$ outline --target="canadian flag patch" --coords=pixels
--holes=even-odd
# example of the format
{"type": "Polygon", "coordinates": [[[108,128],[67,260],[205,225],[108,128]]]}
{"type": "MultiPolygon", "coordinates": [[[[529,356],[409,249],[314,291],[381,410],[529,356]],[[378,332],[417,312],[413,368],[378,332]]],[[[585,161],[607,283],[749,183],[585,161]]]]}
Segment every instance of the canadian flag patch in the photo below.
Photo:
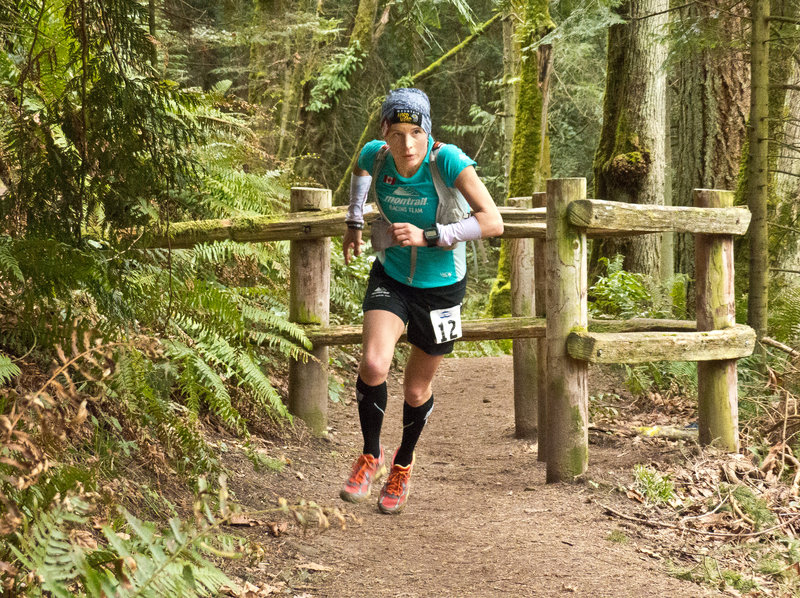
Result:
{"type": "Polygon", "coordinates": [[[393,185],[397,182],[396,181],[395,177],[392,177],[388,175],[384,175],[383,180],[385,184],[393,185]]]}

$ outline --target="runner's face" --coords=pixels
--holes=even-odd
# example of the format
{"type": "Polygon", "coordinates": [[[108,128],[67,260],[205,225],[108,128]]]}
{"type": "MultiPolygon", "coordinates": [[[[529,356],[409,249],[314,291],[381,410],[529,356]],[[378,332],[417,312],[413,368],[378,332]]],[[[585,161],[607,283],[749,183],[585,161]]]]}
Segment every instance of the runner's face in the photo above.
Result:
{"type": "Polygon", "coordinates": [[[406,123],[396,123],[391,125],[385,137],[399,174],[404,177],[410,177],[417,171],[426,156],[428,147],[428,135],[420,126],[406,123]]]}

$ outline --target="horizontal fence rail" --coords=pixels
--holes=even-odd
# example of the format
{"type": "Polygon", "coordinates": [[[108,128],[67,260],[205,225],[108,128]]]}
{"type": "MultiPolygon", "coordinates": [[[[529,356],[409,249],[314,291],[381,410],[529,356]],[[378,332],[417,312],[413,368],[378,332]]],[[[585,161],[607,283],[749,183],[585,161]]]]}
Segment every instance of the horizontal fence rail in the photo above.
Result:
{"type": "MultiPolygon", "coordinates": [[[[639,205],[592,199],[572,201],[568,212],[571,224],[582,228],[588,237],[631,235],[674,231],[691,233],[741,235],[746,231],[750,221],[750,212],[745,208],[707,208],[639,205]]],[[[199,243],[229,240],[237,242],[268,242],[318,239],[344,235],[346,207],[337,207],[272,216],[259,216],[172,223],[168,234],[156,233],[140,240],[139,247],[184,249],[199,243]]],[[[500,207],[504,225],[503,238],[544,238],[546,234],[546,208],[500,207]]],[[[379,213],[368,203],[364,221],[368,224],[377,218],[379,213]]]]}
{"type": "MultiPolygon", "coordinates": [[[[545,338],[546,322],[545,318],[533,317],[509,317],[511,318],[463,320],[461,341],[471,341],[534,338],[545,338]]],[[[590,320],[589,329],[598,333],[626,333],[668,331],[696,331],[696,322],[688,320],[675,320],[634,318],[627,320],[610,320],[604,319],[590,320]]],[[[306,326],[305,333],[314,346],[336,346],[360,344],[362,340],[362,330],[360,325],[306,326]]],[[[401,336],[400,341],[407,342],[405,333],[401,336]]]]}
{"type": "Polygon", "coordinates": [[[645,205],[624,203],[593,199],[573,200],[568,209],[570,221],[576,226],[585,228],[588,236],[612,236],[666,232],[741,235],[747,231],[751,217],[749,209],[736,207],[726,208],[704,208],[694,207],[645,205]]]}
{"type": "Polygon", "coordinates": [[[594,363],[623,363],[632,364],[659,361],[708,361],[736,359],[750,355],[753,351],[755,344],[755,332],[748,326],[736,325],[725,329],[705,331],[681,332],[672,331],[615,333],[571,332],[567,339],[567,350],[572,357],[594,363]]]}

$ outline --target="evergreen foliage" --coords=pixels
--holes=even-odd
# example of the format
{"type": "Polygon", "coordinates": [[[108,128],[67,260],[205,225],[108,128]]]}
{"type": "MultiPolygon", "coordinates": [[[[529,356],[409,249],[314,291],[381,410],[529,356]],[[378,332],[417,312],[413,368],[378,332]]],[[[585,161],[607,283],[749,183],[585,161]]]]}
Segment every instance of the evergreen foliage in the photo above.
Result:
{"type": "Polygon", "coordinates": [[[599,258],[598,262],[607,271],[589,289],[588,296],[590,313],[595,316],[609,316],[626,318],[639,317],[650,317],[663,318],[676,317],[683,318],[686,314],[685,290],[687,279],[686,275],[678,274],[660,283],[650,277],[637,273],[628,272],[622,268],[624,257],[618,253],[613,259],[599,258]]]}
{"type": "Polygon", "coordinates": [[[215,515],[203,499],[195,508],[200,525],[192,524],[173,518],[166,529],[159,529],[153,524],[140,520],[123,509],[121,513],[126,523],[124,528],[116,530],[109,526],[103,526],[101,539],[86,534],[76,535],[75,531],[88,523],[93,507],[84,497],[68,496],[55,502],[52,507],[39,514],[24,533],[18,533],[9,548],[22,566],[36,575],[38,584],[17,580],[11,586],[29,596],[94,597],[117,596],[121,598],[137,596],[166,597],[216,596],[222,586],[237,587],[208,557],[224,555],[233,558],[241,554],[243,543],[241,539],[222,534],[217,530],[222,517],[215,515]]]}
{"type": "Polygon", "coordinates": [[[176,220],[278,213],[285,211],[288,197],[286,170],[272,159],[263,142],[264,112],[229,95],[235,82],[220,80],[205,93],[167,80],[154,56],[146,6],[132,0],[8,4],[0,0],[2,49],[0,59],[0,418],[4,423],[0,438],[0,534],[3,538],[0,562],[17,595],[214,596],[226,579],[206,557],[232,555],[241,547],[217,534],[208,518],[201,526],[172,520],[168,530],[159,530],[124,512],[130,540],[107,528],[92,548],[74,542],[74,532],[89,525],[79,486],[98,487],[98,479],[118,477],[125,464],[139,455],[155,456],[202,488],[202,474],[221,467],[201,431],[201,416],[209,415],[244,440],[254,462],[264,459],[249,443],[251,425],[263,421],[279,426],[292,421],[270,376],[288,358],[309,359],[304,331],[287,320],[288,244],[215,243],[177,251],[132,249],[130,240],[153,228],[167,229],[176,220]],[[43,369],[55,359],[52,377],[37,393],[21,395],[6,385],[21,374],[18,363],[43,369]],[[95,468],[65,466],[48,470],[50,461],[72,461],[63,451],[90,452],[100,460],[95,468]]]}
{"type": "Polygon", "coordinates": [[[1,353],[0,354],[0,385],[10,380],[19,374],[20,372],[19,368],[12,362],[10,357],[1,353]]]}

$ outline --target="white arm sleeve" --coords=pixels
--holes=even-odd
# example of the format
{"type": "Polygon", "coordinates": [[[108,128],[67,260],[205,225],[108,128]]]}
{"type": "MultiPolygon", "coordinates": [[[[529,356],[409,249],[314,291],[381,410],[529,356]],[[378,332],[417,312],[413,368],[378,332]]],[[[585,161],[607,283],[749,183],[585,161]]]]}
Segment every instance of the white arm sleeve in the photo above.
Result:
{"type": "Polygon", "coordinates": [[[362,176],[351,174],[350,191],[350,201],[345,220],[347,222],[360,223],[364,223],[363,210],[371,185],[372,178],[370,175],[362,176]]]}
{"type": "Polygon", "coordinates": [[[457,242],[481,239],[482,235],[480,225],[476,217],[473,215],[468,218],[452,224],[436,224],[439,234],[439,238],[438,245],[444,247],[450,246],[457,242]]]}

